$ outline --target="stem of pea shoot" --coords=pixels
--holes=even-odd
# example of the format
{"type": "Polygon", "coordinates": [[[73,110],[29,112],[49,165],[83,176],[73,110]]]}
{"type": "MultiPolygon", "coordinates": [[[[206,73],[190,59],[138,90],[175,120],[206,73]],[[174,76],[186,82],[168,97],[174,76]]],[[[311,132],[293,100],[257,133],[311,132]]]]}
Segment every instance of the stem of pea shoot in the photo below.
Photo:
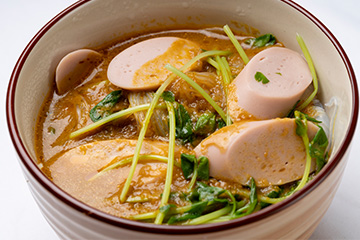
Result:
{"type": "MultiPolygon", "coordinates": [[[[100,171],[95,175],[91,178],[88,180],[91,181],[97,178],[102,175],[106,172],[121,166],[132,162],[133,157],[129,157],[119,160],[119,161],[114,163],[109,166],[108,166],[100,171]]],[[[168,163],[168,157],[157,155],[153,155],[149,154],[151,155],[141,155],[139,156],[139,160],[143,161],[147,161],[152,160],[168,163]]],[[[180,164],[175,161],[174,164],[176,166],[180,168],[181,168],[180,164]]],[[[115,157],[118,158],[120,157],[115,157]]]]}
{"type": "MultiPolygon", "coordinates": [[[[175,128],[176,130],[175,121],[175,111],[173,105],[169,101],[165,101],[168,110],[169,116],[169,145],[168,160],[168,164],[166,177],[164,189],[161,200],[160,207],[164,206],[167,204],[170,194],[172,180],[173,174],[174,161],[175,143],[175,128]]],[[[160,211],[156,217],[155,222],[155,224],[161,224],[165,216],[165,214],[164,213],[160,211]]]]}
{"type": "Polygon", "coordinates": [[[202,95],[211,105],[218,113],[223,119],[225,121],[227,121],[227,117],[223,110],[220,107],[202,88],[195,82],[189,77],[184,73],[176,68],[169,64],[168,64],[164,66],[166,67],[165,68],[171,71],[183,79],[188,83],[202,95]]]}
{"type": "Polygon", "coordinates": [[[240,55],[240,56],[245,64],[247,64],[249,62],[249,58],[247,56],[245,52],[236,38],[228,25],[225,25],[223,28],[224,32],[226,33],[230,40],[233,44],[240,55]]]}
{"type": "Polygon", "coordinates": [[[114,113],[98,121],[88,125],[78,130],[71,133],[69,137],[72,139],[84,134],[108,123],[115,120],[128,115],[132,114],[136,112],[145,110],[149,108],[151,104],[142,104],[144,105],[140,105],[130,108],[114,113]]]}
{"type": "Polygon", "coordinates": [[[225,57],[221,57],[217,55],[215,58],[216,62],[218,63],[219,69],[223,79],[225,92],[227,105],[226,114],[226,125],[228,126],[232,124],[232,122],[229,114],[228,97],[228,86],[232,80],[230,68],[227,61],[225,57]]]}
{"type": "Polygon", "coordinates": [[[311,56],[305,43],[302,37],[298,34],[297,34],[296,38],[301,49],[308,64],[313,80],[314,91],[311,94],[297,109],[300,110],[304,109],[314,98],[316,95],[318,91],[318,81],[316,72],[311,56]]]}

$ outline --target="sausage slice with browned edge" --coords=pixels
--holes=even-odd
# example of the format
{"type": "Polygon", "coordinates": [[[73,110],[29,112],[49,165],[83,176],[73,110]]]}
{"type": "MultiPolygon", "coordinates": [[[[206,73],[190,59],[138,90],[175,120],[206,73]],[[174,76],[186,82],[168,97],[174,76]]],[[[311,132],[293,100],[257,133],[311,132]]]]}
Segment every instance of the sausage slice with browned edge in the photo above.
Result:
{"type": "Polygon", "coordinates": [[[101,63],[103,58],[101,54],[93,50],[89,49],[80,49],[69,53],[65,56],[61,60],[56,68],[55,79],[57,89],[57,93],[60,95],[65,93],[78,85],[93,71],[95,67],[101,63]]]}
{"type": "MultiPolygon", "coordinates": [[[[294,119],[286,118],[282,119],[278,118],[276,119],[257,121],[242,121],[223,128],[214,133],[200,143],[194,150],[197,156],[205,156],[209,159],[210,167],[210,175],[216,178],[233,181],[245,185],[252,176],[258,187],[265,187],[271,185],[280,185],[300,179],[303,175],[306,161],[306,154],[304,145],[301,137],[296,134],[296,124],[294,119]]],[[[310,140],[314,137],[318,129],[318,127],[309,121],[308,126],[308,135],[310,140]]],[[[310,169],[313,171],[315,166],[314,160],[310,169]]]]}
{"type": "MultiPolygon", "coordinates": [[[[201,51],[200,47],[195,43],[185,39],[174,37],[159,37],[140,42],[128,48],[121,52],[110,62],[107,73],[109,81],[115,85],[124,89],[133,90],[149,90],[158,88],[166,79],[171,72],[163,67],[167,64],[170,64],[177,68],[181,68],[184,64],[200,53],[201,51]]],[[[200,63],[195,63],[186,70],[190,70],[197,66],[200,63]]]]}

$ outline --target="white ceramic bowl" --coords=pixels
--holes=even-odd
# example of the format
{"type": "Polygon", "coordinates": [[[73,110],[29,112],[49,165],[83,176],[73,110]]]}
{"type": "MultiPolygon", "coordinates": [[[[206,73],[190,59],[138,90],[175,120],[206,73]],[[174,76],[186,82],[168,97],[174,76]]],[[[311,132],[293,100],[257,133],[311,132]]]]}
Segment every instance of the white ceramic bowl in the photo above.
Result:
{"type": "MultiPolygon", "coordinates": [[[[65,239],[131,239],[154,238],[158,239],[233,238],[267,238],[280,239],[308,238],[315,229],[331,202],[339,184],[347,159],[358,116],[358,91],[354,72],[344,51],[338,42],[325,26],[303,8],[290,0],[229,0],[225,1],[213,0],[155,0],[151,1],[143,0],[128,1],[124,0],[86,0],[78,2],[62,12],[41,29],[28,45],[18,61],[9,84],[7,100],[7,117],[10,134],[31,191],[42,212],[59,237],[65,239]],[[65,54],[76,49],[86,47],[94,47],[117,38],[150,30],[179,27],[230,24],[231,28],[244,30],[243,23],[256,28],[262,33],[271,32],[289,48],[301,52],[295,38],[296,33],[300,33],[306,42],[315,64],[320,81],[320,91],[319,95],[323,102],[329,102],[332,96],[340,100],[334,132],[335,139],[330,161],[318,175],[300,191],[284,201],[246,217],[223,223],[197,226],[161,226],[136,222],[114,217],[91,207],[75,199],[53,184],[40,170],[35,163],[34,140],[34,128],[36,119],[45,97],[53,86],[54,72],[56,65],[65,54]]],[[[333,114],[333,108],[328,108],[329,114],[333,114]]]]}

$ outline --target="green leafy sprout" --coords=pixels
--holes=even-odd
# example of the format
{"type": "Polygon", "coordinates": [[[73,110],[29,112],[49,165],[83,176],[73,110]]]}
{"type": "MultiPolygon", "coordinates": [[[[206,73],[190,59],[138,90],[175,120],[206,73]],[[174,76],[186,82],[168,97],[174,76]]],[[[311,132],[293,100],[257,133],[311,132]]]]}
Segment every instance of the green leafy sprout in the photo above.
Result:
{"type": "Polygon", "coordinates": [[[247,64],[249,61],[249,59],[245,52],[238,41],[228,25],[225,25],[223,28],[224,32],[226,33],[230,40],[233,44],[238,52],[244,63],[247,64]]]}
{"type": "Polygon", "coordinates": [[[263,83],[261,84],[266,84],[270,82],[264,74],[260,72],[256,72],[255,76],[254,77],[256,81],[261,82],[263,83]]]}
{"type": "MultiPolygon", "coordinates": [[[[171,186],[173,175],[173,170],[175,159],[174,161],[175,155],[175,113],[174,108],[171,102],[167,101],[165,101],[169,114],[169,146],[168,159],[167,170],[164,189],[161,200],[160,205],[160,207],[164,207],[167,203],[170,195],[171,186]]],[[[155,220],[155,224],[161,224],[165,216],[165,212],[164,211],[160,211],[155,220]]]]}
{"type": "Polygon", "coordinates": [[[114,107],[119,100],[122,95],[122,90],[118,90],[110,93],[95,106],[91,109],[89,114],[92,121],[94,122],[98,121],[103,118],[110,115],[112,112],[113,107],[114,107]]]}
{"type": "Polygon", "coordinates": [[[250,45],[250,46],[259,48],[262,47],[270,46],[275,44],[276,43],[276,39],[274,35],[270,34],[265,34],[256,38],[252,38],[245,41],[245,43],[250,45]]]}

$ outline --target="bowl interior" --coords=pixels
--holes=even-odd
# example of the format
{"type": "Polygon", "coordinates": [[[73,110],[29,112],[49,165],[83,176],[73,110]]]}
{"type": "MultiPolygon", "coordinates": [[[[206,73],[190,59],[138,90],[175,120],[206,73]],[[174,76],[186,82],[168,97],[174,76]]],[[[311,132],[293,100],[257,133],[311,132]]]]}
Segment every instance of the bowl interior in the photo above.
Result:
{"type": "MultiPolygon", "coordinates": [[[[301,52],[296,40],[296,33],[300,34],[306,42],[314,62],[320,82],[320,91],[319,95],[323,103],[328,103],[334,96],[338,101],[337,117],[334,132],[333,153],[337,152],[344,140],[350,125],[354,106],[351,83],[346,65],[338,51],[329,38],[314,22],[300,11],[294,8],[292,3],[274,0],[229,0],[222,2],[215,0],[208,0],[196,1],[190,0],[180,1],[158,0],[151,1],[141,0],[134,1],[102,0],[95,0],[91,1],[85,1],[77,7],[63,16],[52,21],[35,37],[28,47],[26,57],[18,78],[15,95],[15,116],[21,139],[30,156],[36,161],[34,146],[34,135],[36,120],[43,102],[53,85],[55,68],[60,59],[70,51],[80,48],[93,48],[118,38],[124,38],[133,34],[163,29],[185,27],[202,27],[211,25],[222,26],[228,23],[231,28],[245,32],[251,30],[248,26],[254,27],[262,33],[272,33],[289,48],[301,52]]],[[[334,113],[334,107],[328,107],[327,110],[330,118],[334,113]]]]}

